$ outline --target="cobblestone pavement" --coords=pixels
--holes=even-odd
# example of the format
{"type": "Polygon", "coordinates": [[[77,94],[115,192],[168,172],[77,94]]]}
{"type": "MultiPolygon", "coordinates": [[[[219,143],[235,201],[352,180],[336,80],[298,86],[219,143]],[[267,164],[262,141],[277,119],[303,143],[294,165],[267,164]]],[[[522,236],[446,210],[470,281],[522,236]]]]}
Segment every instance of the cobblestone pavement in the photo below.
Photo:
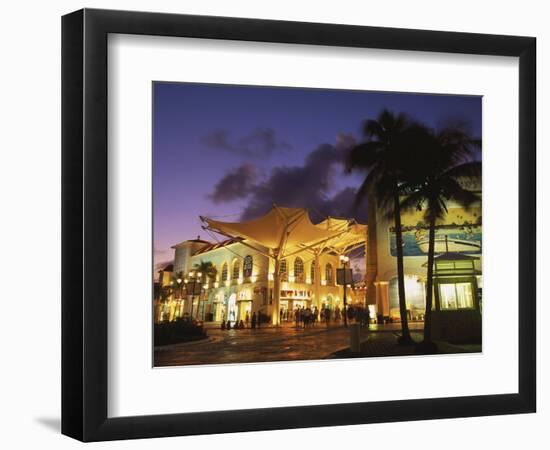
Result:
{"type": "MultiPolygon", "coordinates": [[[[154,357],[155,366],[237,363],[279,361],[321,359],[328,358],[336,352],[343,350],[349,346],[349,329],[339,325],[328,327],[318,324],[307,329],[299,328],[292,325],[285,325],[277,328],[269,327],[264,327],[260,329],[228,330],[221,330],[217,328],[208,328],[208,340],[155,348],[154,357]]],[[[396,338],[395,334],[399,328],[399,324],[392,324],[383,330],[388,332],[370,332],[369,342],[376,346],[376,353],[395,345],[396,338]]],[[[367,340],[367,332],[362,332],[362,340],[367,340]]],[[[372,327],[373,331],[377,326],[372,327]]]]}

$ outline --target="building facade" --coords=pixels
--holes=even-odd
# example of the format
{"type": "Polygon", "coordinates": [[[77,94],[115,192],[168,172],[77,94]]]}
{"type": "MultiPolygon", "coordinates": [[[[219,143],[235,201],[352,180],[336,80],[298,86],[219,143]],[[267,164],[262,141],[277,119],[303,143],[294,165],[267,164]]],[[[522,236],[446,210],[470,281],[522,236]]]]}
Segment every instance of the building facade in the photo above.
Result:
{"type": "MultiPolygon", "coordinates": [[[[185,316],[212,322],[250,320],[254,313],[275,324],[291,319],[296,308],[328,309],[334,312],[343,310],[343,287],[336,284],[336,270],[341,267],[340,257],[360,248],[364,248],[365,280],[346,290],[348,304],[368,305],[370,316],[380,323],[400,320],[396,255],[396,239],[392,220],[378,210],[375,198],[369,198],[368,227],[347,219],[328,218],[319,224],[311,224],[306,210],[276,207],[263,217],[244,223],[226,223],[203,218],[205,228],[218,233],[219,241],[188,240],[175,245],[173,271],[169,277],[163,270],[160,291],[169,286],[170,294],[156,300],[155,320],[171,320],[185,316]],[[207,263],[212,264],[214,276],[198,278],[196,268],[207,263]]],[[[454,311],[480,324],[482,305],[482,217],[481,202],[467,209],[448,201],[445,219],[436,224],[433,310],[445,320],[454,321],[454,311]]],[[[426,284],[428,241],[428,230],[423,211],[402,211],[402,219],[405,289],[409,320],[423,320],[426,304],[426,284]]],[[[463,180],[464,188],[481,193],[480,181],[463,180]]]]}
{"type": "MultiPolygon", "coordinates": [[[[228,320],[232,322],[250,319],[254,313],[269,317],[270,323],[273,315],[277,314],[273,300],[275,270],[273,259],[241,242],[230,239],[218,243],[196,240],[185,241],[174,246],[174,266],[170,278],[164,270],[161,287],[173,286],[173,294],[161,304],[157,304],[156,320],[174,320],[180,317],[192,315],[197,320],[219,322],[228,320]],[[211,263],[216,273],[215,277],[210,279],[203,275],[199,282],[193,273],[201,263],[211,263]],[[200,283],[200,289],[189,287],[192,283],[200,283]],[[180,289],[177,282],[178,277],[182,280],[180,289]]],[[[336,270],[341,265],[338,255],[329,253],[320,255],[317,259],[317,269],[315,265],[316,259],[305,250],[282,260],[279,272],[280,280],[280,297],[278,313],[282,322],[292,320],[293,312],[299,308],[321,309],[326,308],[335,311],[343,309],[343,287],[336,284],[336,270]],[[318,284],[314,281],[320,276],[318,284]]],[[[354,294],[354,290],[349,287],[346,293],[348,303],[361,302],[360,298],[354,294]]]]}
{"type": "MultiPolygon", "coordinates": [[[[274,324],[292,320],[296,309],[329,310],[338,317],[344,310],[344,287],[337,284],[337,270],[341,265],[341,257],[358,248],[366,246],[366,226],[358,224],[352,220],[329,218],[318,224],[311,223],[307,210],[298,208],[283,208],[274,205],[272,210],[258,219],[241,223],[228,223],[202,218],[206,228],[227,239],[211,242],[198,239],[184,241],[174,246],[174,261],[172,275],[167,278],[166,271],[159,272],[161,293],[155,301],[155,321],[162,321],[186,317],[209,322],[249,322],[253,315],[274,324]],[[199,272],[201,267],[209,267],[209,274],[199,272]]],[[[360,298],[349,285],[346,291],[347,304],[364,303],[364,297],[360,298]]]]}
{"type": "MultiPolygon", "coordinates": [[[[453,202],[447,202],[448,211],[444,219],[436,224],[434,291],[435,304],[441,311],[466,310],[474,310],[481,311],[482,293],[482,213],[481,202],[473,205],[467,210],[453,202]]],[[[400,320],[399,308],[396,255],[396,242],[393,221],[375,208],[376,200],[369,197],[369,226],[368,241],[370,253],[367,258],[367,287],[369,302],[374,305],[379,320],[400,320]]],[[[428,241],[428,230],[423,211],[402,211],[402,218],[405,288],[408,314],[410,319],[422,320],[425,309],[428,241]]],[[[481,180],[462,180],[463,187],[480,194],[481,190],[481,180]]]]}

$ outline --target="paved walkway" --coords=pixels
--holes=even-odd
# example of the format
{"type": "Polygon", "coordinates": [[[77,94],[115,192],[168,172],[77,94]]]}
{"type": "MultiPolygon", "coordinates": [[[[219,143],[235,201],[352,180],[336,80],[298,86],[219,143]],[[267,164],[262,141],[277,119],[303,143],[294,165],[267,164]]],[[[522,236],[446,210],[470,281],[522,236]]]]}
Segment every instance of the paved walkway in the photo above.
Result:
{"type": "MultiPolygon", "coordinates": [[[[280,327],[263,327],[259,329],[229,330],[208,327],[208,340],[173,345],[156,348],[154,354],[155,366],[237,363],[300,360],[323,359],[349,347],[349,329],[339,325],[327,327],[321,324],[305,329],[296,327],[291,324],[286,324],[280,327]]],[[[396,338],[395,333],[400,329],[399,324],[392,324],[382,327],[371,326],[372,330],[378,329],[385,332],[370,332],[370,341],[378,343],[383,346],[394,345],[396,338]]],[[[367,335],[364,331],[362,338],[366,339],[367,335]]]]}

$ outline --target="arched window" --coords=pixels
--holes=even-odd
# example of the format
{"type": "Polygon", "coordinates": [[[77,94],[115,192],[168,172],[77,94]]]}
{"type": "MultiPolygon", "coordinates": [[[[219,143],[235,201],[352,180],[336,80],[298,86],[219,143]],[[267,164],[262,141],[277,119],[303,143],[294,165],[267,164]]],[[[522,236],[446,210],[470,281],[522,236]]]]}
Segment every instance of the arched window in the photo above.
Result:
{"type": "Polygon", "coordinates": [[[288,281],[288,277],[287,262],[286,260],[282,260],[280,263],[280,268],[279,273],[281,282],[282,281],[288,281]]]}
{"type": "Polygon", "coordinates": [[[327,263],[325,268],[325,272],[326,284],[329,285],[333,285],[333,268],[331,264],[329,263],[327,263]]]}
{"type": "Polygon", "coordinates": [[[227,263],[224,263],[222,267],[221,280],[223,282],[227,280],[228,276],[228,267],[227,263]]]}
{"type": "Polygon", "coordinates": [[[296,257],[295,261],[294,262],[294,274],[295,282],[302,283],[304,282],[304,267],[302,259],[300,257],[296,257]]]}
{"type": "Polygon", "coordinates": [[[248,278],[252,276],[253,264],[253,259],[251,255],[247,255],[244,259],[243,268],[243,277],[248,278]]]}
{"type": "Polygon", "coordinates": [[[240,275],[240,264],[239,260],[235,260],[234,264],[233,262],[232,275],[232,279],[238,279],[240,275]]]}
{"type": "Polygon", "coordinates": [[[310,277],[312,284],[315,280],[315,262],[312,262],[310,268],[310,277]]]}

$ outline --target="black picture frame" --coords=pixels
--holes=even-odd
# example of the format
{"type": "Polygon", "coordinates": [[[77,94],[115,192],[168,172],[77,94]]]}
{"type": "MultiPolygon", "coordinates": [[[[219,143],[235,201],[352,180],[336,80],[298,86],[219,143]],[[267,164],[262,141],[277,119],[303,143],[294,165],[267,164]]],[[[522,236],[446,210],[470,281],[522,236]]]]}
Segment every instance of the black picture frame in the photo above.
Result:
{"type": "Polygon", "coordinates": [[[85,9],[62,17],[62,433],[83,441],[92,441],[342,425],[536,412],[536,180],[536,38],[493,35],[248,19],[85,9]],[[461,397],[321,405],[110,418],[107,414],[108,383],[107,378],[107,192],[107,37],[110,33],[201,38],[453,53],[512,56],[519,57],[519,292],[519,380],[518,393],[461,397]]]}

